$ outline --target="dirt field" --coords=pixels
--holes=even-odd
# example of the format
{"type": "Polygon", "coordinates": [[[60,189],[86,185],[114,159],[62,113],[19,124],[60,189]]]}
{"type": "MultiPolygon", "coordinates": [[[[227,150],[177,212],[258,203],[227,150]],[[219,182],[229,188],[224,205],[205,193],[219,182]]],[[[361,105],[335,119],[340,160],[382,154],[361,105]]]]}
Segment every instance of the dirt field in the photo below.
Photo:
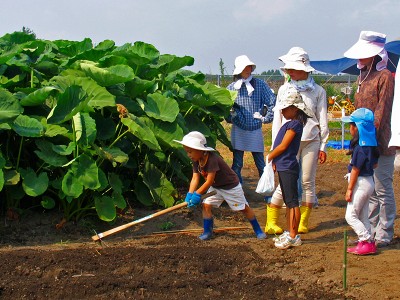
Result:
{"type": "MultiPolygon", "coordinates": [[[[19,222],[0,219],[0,258],[1,264],[0,299],[257,299],[400,299],[400,286],[398,282],[400,270],[400,219],[396,219],[395,238],[393,245],[380,250],[377,255],[360,257],[349,255],[347,259],[347,289],[343,290],[344,230],[348,230],[350,240],[356,237],[344,219],[346,203],[343,199],[347,183],[343,178],[346,168],[344,163],[327,164],[319,166],[317,188],[320,206],[312,211],[310,222],[311,232],[302,236],[303,246],[287,250],[275,249],[270,235],[264,242],[257,240],[250,229],[217,232],[212,240],[203,242],[197,238],[198,232],[171,234],[153,234],[166,228],[170,230],[201,229],[201,208],[194,210],[182,209],[146,222],[104,239],[102,244],[91,241],[93,222],[85,221],[78,224],[67,224],[62,230],[56,230],[55,226],[61,217],[54,213],[25,215],[19,222]]],[[[261,225],[265,226],[265,203],[262,197],[254,192],[257,180],[254,170],[250,167],[243,172],[247,179],[244,186],[251,207],[255,210],[261,225]]],[[[216,229],[235,226],[250,227],[241,214],[235,213],[224,207],[214,210],[216,229]]],[[[114,225],[97,227],[98,233],[153,213],[149,211],[136,209],[130,211],[114,225]]],[[[395,175],[395,192],[398,202],[400,198],[399,174],[395,175]]],[[[280,217],[280,223],[284,225],[284,209],[280,217]]]]}

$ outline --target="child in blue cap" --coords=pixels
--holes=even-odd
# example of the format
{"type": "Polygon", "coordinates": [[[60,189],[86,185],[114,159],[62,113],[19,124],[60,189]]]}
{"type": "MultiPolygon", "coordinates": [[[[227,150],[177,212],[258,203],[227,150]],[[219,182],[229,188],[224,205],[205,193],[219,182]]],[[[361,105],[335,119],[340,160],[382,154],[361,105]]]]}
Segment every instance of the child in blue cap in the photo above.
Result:
{"type": "Polygon", "coordinates": [[[373,169],[377,166],[379,155],[376,136],[376,130],[374,124],[374,115],[372,111],[366,108],[359,108],[349,116],[342,117],[342,121],[350,124],[350,133],[352,137],[349,154],[351,154],[351,160],[348,166],[348,173],[346,176],[348,180],[348,185],[345,198],[348,203],[347,206],[345,218],[347,222],[352,228],[358,236],[358,244],[354,247],[348,248],[346,252],[358,255],[366,255],[376,253],[376,246],[371,234],[371,225],[368,217],[369,213],[369,199],[374,191],[373,169]]]}

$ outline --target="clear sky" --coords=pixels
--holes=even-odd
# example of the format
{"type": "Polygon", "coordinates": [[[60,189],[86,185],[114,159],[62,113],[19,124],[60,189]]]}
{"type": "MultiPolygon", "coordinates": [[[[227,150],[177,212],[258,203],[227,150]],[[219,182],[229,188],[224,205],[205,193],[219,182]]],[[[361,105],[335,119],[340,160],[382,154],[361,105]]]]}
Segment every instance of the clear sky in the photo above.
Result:
{"type": "Polygon", "coordinates": [[[239,0],[67,0],[1,0],[0,36],[16,31],[21,31],[23,26],[28,27],[41,39],[52,40],[62,39],[80,41],[87,37],[92,39],[95,44],[107,39],[115,41],[116,45],[141,41],[154,45],[162,54],[187,55],[194,57],[195,63],[191,70],[220,75],[219,60],[223,60],[227,74],[232,74],[235,56],[246,54],[257,66],[256,73],[278,68],[282,65],[278,58],[294,46],[301,46],[309,53],[311,60],[328,60],[343,57],[343,53],[357,41],[361,30],[371,30],[387,34],[387,42],[400,38],[400,0],[239,0]]]}

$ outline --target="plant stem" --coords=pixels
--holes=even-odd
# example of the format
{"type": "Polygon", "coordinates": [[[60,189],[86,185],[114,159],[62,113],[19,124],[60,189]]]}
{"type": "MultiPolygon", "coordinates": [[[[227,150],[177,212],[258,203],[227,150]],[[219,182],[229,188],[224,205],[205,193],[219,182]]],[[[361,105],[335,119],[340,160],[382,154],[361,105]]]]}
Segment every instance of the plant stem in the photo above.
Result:
{"type": "Polygon", "coordinates": [[[24,142],[24,138],[22,135],[19,147],[18,155],[17,159],[16,170],[20,169],[19,168],[19,164],[22,150],[23,140],[24,142]]]}

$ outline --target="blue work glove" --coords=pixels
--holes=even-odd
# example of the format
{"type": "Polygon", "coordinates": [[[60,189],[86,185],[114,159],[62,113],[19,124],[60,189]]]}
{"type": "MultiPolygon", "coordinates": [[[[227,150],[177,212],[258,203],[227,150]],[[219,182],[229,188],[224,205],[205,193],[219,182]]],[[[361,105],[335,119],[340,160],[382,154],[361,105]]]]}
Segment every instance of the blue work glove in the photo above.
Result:
{"type": "Polygon", "coordinates": [[[189,206],[193,193],[188,192],[186,195],[185,200],[186,203],[188,203],[188,207],[189,206]]]}
{"type": "Polygon", "coordinates": [[[201,195],[195,192],[194,192],[191,199],[189,205],[188,203],[188,207],[194,207],[200,204],[201,200],[201,195]]]}

